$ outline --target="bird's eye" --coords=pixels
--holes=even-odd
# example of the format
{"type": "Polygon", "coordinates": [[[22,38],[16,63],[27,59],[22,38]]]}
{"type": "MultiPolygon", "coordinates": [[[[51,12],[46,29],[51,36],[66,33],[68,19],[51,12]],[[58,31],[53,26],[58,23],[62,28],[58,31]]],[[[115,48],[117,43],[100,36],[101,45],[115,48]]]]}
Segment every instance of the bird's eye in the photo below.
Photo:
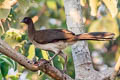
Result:
{"type": "Polygon", "coordinates": [[[27,22],[27,19],[23,20],[26,22],[27,22]]]}

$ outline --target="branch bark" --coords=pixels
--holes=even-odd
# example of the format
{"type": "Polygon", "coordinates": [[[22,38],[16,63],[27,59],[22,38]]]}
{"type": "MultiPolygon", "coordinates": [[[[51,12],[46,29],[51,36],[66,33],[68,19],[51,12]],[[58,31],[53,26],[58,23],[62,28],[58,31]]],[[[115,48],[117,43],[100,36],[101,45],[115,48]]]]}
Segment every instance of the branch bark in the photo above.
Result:
{"type": "Polygon", "coordinates": [[[15,50],[13,49],[6,43],[2,40],[0,38],[0,52],[5,55],[11,58],[17,62],[21,65],[28,69],[32,71],[36,71],[41,70],[42,71],[53,78],[53,79],[58,80],[74,80],[72,78],[65,74],[64,74],[54,67],[51,66],[46,60],[42,59],[39,61],[35,63],[32,61],[26,58],[25,56],[21,55],[21,53],[19,53],[15,50]]]}

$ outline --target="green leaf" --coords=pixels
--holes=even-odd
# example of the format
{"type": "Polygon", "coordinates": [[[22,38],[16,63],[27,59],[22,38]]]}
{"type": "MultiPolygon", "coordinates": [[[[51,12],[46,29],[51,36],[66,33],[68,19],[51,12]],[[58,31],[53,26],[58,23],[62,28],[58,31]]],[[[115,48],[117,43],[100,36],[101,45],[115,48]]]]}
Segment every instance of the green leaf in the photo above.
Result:
{"type": "Polygon", "coordinates": [[[2,80],[2,74],[0,70],[0,80],[2,80]]]}
{"type": "Polygon", "coordinates": [[[30,54],[26,57],[31,60],[34,58],[35,54],[35,46],[34,45],[30,45],[28,53],[30,54]]]}
{"type": "Polygon", "coordinates": [[[4,61],[5,62],[11,66],[12,66],[12,63],[8,60],[6,56],[2,55],[0,57],[0,61],[4,61]]]}
{"type": "Polygon", "coordinates": [[[7,57],[7,58],[12,65],[11,66],[14,70],[15,72],[17,69],[17,63],[13,60],[7,57]]]}
{"type": "Polygon", "coordinates": [[[42,54],[42,53],[40,49],[38,48],[35,49],[35,55],[38,57],[39,61],[42,57],[43,59],[42,54]]]}
{"type": "Polygon", "coordinates": [[[43,58],[47,60],[49,59],[48,52],[43,50],[41,50],[43,58]]]}
{"type": "Polygon", "coordinates": [[[63,66],[64,68],[63,64],[64,65],[63,59],[61,57],[57,56],[56,56],[53,61],[55,67],[56,67],[61,70],[63,70],[63,66]]]}
{"type": "Polygon", "coordinates": [[[8,57],[4,55],[0,55],[0,63],[7,62],[5,63],[9,64],[10,67],[14,68],[15,71],[17,67],[17,66],[16,62],[11,59],[8,57]]]}
{"type": "Polygon", "coordinates": [[[0,67],[3,78],[4,77],[8,74],[8,70],[10,67],[14,68],[15,71],[17,67],[17,66],[15,62],[16,61],[14,61],[8,57],[4,55],[0,55],[0,67]]]}
{"type": "Polygon", "coordinates": [[[4,77],[8,74],[9,66],[6,62],[2,63],[0,65],[2,76],[4,77]]]}
{"type": "Polygon", "coordinates": [[[55,10],[57,9],[56,1],[54,0],[48,0],[47,3],[48,8],[55,10]]]}

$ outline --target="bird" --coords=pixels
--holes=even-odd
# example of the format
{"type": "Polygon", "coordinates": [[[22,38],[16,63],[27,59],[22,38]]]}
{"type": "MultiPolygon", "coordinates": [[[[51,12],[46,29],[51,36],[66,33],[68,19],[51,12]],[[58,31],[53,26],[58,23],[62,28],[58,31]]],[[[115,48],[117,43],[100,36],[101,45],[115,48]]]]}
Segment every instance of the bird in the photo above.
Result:
{"type": "Polygon", "coordinates": [[[94,32],[84,33],[76,35],[72,32],[66,29],[48,29],[40,30],[36,30],[33,22],[31,18],[29,17],[24,17],[24,19],[20,22],[27,24],[28,28],[27,31],[28,29],[28,37],[31,43],[35,45],[35,47],[39,48],[43,50],[50,51],[54,53],[54,56],[48,60],[50,62],[52,60],[58,55],[62,56],[64,59],[65,60],[63,72],[66,72],[67,57],[63,52],[62,50],[66,48],[67,46],[72,45],[78,41],[85,40],[94,40],[101,41],[112,40],[115,34],[110,32],[94,32]]]}

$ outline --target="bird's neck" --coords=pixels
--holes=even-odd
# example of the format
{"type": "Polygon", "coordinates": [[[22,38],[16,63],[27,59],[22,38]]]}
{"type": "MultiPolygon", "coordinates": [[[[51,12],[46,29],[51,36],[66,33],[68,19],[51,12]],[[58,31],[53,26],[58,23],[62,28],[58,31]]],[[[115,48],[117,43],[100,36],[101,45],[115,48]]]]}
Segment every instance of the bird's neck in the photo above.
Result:
{"type": "Polygon", "coordinates": [[[35,31],[35,28],[33,22],[32,22],[28,24],[28,36],[30,40],[33,40],[34,35],[35,31]]]}

